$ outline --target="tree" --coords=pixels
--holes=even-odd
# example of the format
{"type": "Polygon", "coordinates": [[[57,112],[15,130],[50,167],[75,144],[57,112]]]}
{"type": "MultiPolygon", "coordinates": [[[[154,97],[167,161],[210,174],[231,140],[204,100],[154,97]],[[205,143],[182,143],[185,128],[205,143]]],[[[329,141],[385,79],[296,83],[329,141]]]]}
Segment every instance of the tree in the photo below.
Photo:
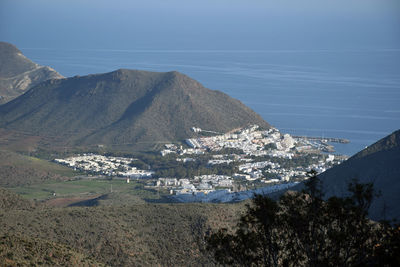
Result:
{"type": "Polygon", "coordinates": [[[253,199],[253,205],[247,205],[247,211],[245,215],[241,217],[235,234],[230,234],[227,229],[221,229],[217,232],[211,235],[208,239],[208,248],[215,251],[215,259],[220,263],[224,264],[248,266],[253,265],[278,266],[278,255],[280,247],[279,245],[278,234],[275,229],[278,207],[277,202],[257,194],[253,199]]]}
{"type": "Polygon", "coordinates": [[[353,194],[347,198],[330,197],[326,202],[323,198],[322,184],[314,171],[305,184],[303,192],[289,192],[285,194],[277,201],[257,194],[253,199],[251,205],[247,205],[246,212],[241,218],[234,230],[221,229],[207,237],[208,249],[213,252],[217,262],[224,264],[253,266],[375,266],[379,263],[396,262],[396,254],[391,251],[391,246],[398,248],[399,230],[389,226],[370,221],[367,217],[368,213],[368,208],[376,195],[371,184],[360,184],[354,181],[349,185],[349,191],[353,194]]]}

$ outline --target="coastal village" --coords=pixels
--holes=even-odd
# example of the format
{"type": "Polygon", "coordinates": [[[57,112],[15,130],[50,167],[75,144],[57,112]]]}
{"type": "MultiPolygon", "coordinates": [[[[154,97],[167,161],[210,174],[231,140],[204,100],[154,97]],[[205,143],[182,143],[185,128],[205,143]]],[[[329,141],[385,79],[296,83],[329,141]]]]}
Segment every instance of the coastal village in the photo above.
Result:
{"type": "MultiPolygon", "coordinates": [[[[196,155],[207,154],[213,154],[208,162],[209,165],[237,163],[238,172],[231,176],[215,175],[196,176],[191,179],[176,179],[160,178],[156,186],[169,188],[173,194],[195,194],[199,192],[208,193],[217,189],[225,189],[229,191],[240,191],[244,187],[239,185],[247,184],[245,189],[294,182],[298,182],[307,178],[307,172],[314,170],[320,173],[333,166],[339,164],[348,157],[340,155],[329,154],[326,152],[334,152],[333,147],[326,139],[319,138],[293,137],[288,134],[282,134],[277,128],[271,128],[267,130],[261,130],[257,124],[221,135],[188,139],[186,143],[190,148],[177,147],[173,144],[166,144],[165,149],[160,152],[164,156],[171,154],[177,155],[177,160],[188,161],[194,161],[196,155]],[[310,164],[293,166],[289,168],[281,165],[289,165],[276,162],[276,158],[280,162],[294,162],[311,155],[310,164]],[[226,149],[232,149],[238,152],[228,154],[218,153],[226,149]]],[[[202,129],[193,127],[192,131],[199,133],[202,129]]],[[[338,140],[334,141],[346,143],[348,140],[338,140]]]]}
{"type": "MultiPolygon", "coordinates": [[[[347,157],[333,154],[333,147],[326,139],[320,138],[294,137],[288,134],[282,134],[276,127],[265,130],[256,125],[247,127],[223,134],[216,134],[212,136],[194,138],[185,140],[186,144],[165,144],[160,153],[162,158],[172,159],[185,165],[190,162],[196,162],[200,156],[208,158],[207,167],[222,166],[230,168],[235,171],[231,175],[219,174],[194,175],[190,177],[160,177],[156,175],[156,170],[149,169],[145,170],[136,167],[134,162],[138,159],[88,154],[75,156],[64,159],[55,159],[56,162],[87,173],[125,179],[129,183],[130,179],[136,179],[146,184],[146,187],[164,191],[172,195],[201,194],[208,194],[220,190],[228,192],[237,192],[264,187],[288,184],[295,184],[307,178],[307,172],[314,170],[320,173],[331,167],[344,161],[347,157]]],[[[193,127],[192,132],[199,133],[204,131],[199,128],[193,127]]],[[[340,142],[346,142],[346,140],[334,140],[340,142]]]]}

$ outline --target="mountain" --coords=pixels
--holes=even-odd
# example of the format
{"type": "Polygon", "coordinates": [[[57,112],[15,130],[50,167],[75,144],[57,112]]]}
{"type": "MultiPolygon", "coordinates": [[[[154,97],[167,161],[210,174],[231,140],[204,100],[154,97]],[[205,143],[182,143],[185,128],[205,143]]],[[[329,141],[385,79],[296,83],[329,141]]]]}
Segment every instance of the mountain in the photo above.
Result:
{"type": "Polygon", "coordinates": [[[55,79],[44,82],[34,87],[23,95],[4,105],[0,106],[0,127],[6,128],[10,130],[28,132],[33,135],[44,137],[57,137],[59,141],[71,145],[125,145],[143,143],[151,143],[176,141],[195,136],[191,130],[194,126],[213,131],[224,132],[251,124],[257,124],[265,128],[270,128],[269,124],[253,111],[238,101],[221,92],[207,89],[196,81],[183,74],[174,71],[162,73],[121,69],[114,72],[62,79],[55,79]]]}
{"type": "Polygon", "coordinates": [[[41,66],[33,62],[24,56],[18,48],[11,44],[4,42],[0,42],[0,104],[5,103],[22,94],[28,90],[31,87],[45,80],[64,77],[51,68],[46,66],[41,66]]]}
{"type": "Polygon", "coordinates": [[[386,219],[400,219],[400,140],[400,130],[398,130],[356,154],[341,164],[332,168],[321,174],[319,176],[323,182],[324,189],[327,197],[334,196],[347,196],[348,183],[354,178],[358,179],[360,183],[373,183],[375,189],[381,193],[381,196],[374,200],[370,208],[369,213],[370,217],[375,220],[386,219]]]}

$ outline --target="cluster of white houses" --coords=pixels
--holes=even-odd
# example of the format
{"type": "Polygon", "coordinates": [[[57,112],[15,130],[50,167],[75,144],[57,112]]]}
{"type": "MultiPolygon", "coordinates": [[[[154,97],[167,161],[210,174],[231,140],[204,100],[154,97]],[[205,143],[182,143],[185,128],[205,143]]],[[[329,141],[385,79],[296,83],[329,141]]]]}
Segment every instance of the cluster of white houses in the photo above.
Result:
{"type": "Polygon", "coordinates": [[[255,156],[268,155],[272,153],[279,157],[286,157],[290,158],[293,154],[289,152],[296,145],[296,141],[288,134],[281,134],[275,127],[264,131],[259,130],[259,126],[253,125],[232,133],[228,133],[209,137],[194,138],[185,140],[190,149],[183,149],[171,144],[167,144],[165,149],[160,152],[163,156],[171,153],[184,154],[202,154],[208,151],[219,151],[225,148],[231,148],[243,150],[244,153],[255,156]],[[273,152],[271,152],[271,148],[266,145],[273,144],[275,147],[273,152]]]}
{"type": "MultiPolygon", "coordinates": [[[[240,161],[241,164],[238,165],[238,173],[234,173],[232,176],[224,175],[205,175],[186,178],[182,179],[172,178],[158,178],[155,184],[155,187],[167,189],[174,195],[203,193],[207,194],[222,189],[235,192],[246,188],[236,183],[239,181],[250,181],[248,182],[258,181],[267,184],[279,184],[291,182],[293,178],[307,178],[307,172],[312,169],[318,172],[322,172],[331,165],[335,157],[329,154],[325,159],[321,159],[307,167],[297,167],[289,169],[283,168],[280,164],[269,161],[253,161],[253,159],[245,158],[235,154],[231,155],[226,154],[224,155],[213,155],[212,159],[207,163],[211,165],[220,164],[228,164],[232,162],[240,161]],[[267,178],[265,174],[272,174],[272,178],[267,178]]],[[[186,160],[189,158],[183,158],[186,160]]]]}
{"type": "Polygon", "coordinates": [[[245,154],[251,155],[255,152],[260,151],[266,151],[266,145],[270,144],[274,144],[279,151],[288,151],[295,146],[295,140],[288,134],[282,135],[275,127],[262,132],[257,125],[253,125],[232,133],[228,133],[221,135],[191,139],[187,139],[186,142],[189,146],[195,149],[205,149],[213,151],[218,151],[224,148],[234,148],[243,150],[245,154]]]}
{"type": "Polygon", "coordinates": [[[159,178],[156,183],[156,187],[159,187],[169,189],[171,194],[179,195],[180,194],[193,194],[201,192],[206,194],[214,191],[218,189],[225,189],[229,191],[234,188],[234,182],[232,176],[220,175],[202,175],[200,176],[196,176],[191,179],[162,178],[159,178]]]}
{"type": "Polygon", "coordinates": [[[136,159],[127,158],[107,156],[92,154],[84,154],[73,157],[71,157],[64,159],[55,159],[55,162],[71,167],[77,170],[110,176],[120,176],[130,178],[151,178],[154,172],[146,170],[141,170],[129,165],[136,159]]]}

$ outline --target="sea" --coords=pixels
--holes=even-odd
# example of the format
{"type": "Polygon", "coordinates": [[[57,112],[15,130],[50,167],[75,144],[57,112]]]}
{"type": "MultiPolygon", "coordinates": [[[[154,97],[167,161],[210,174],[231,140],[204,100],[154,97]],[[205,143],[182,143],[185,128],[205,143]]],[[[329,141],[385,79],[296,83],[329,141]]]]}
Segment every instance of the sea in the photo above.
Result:
{"type": "Polygon", "coordinates": [[[20,48],[24,54],[38,64],[50,66],[66,77],[108,72],[121,68],[137,69],[152,71],[179,71],[199,81],[207,88],[221,91],[239,100],[259,114],[267,121],[282,132],[294,135],[343,138],[350,140],[349,144],[335,144],[336,153],[350,156],[400,128],[400,49],[324,50],[154,50],[84,49],[69,49],[31,48],[20,48]]]}

